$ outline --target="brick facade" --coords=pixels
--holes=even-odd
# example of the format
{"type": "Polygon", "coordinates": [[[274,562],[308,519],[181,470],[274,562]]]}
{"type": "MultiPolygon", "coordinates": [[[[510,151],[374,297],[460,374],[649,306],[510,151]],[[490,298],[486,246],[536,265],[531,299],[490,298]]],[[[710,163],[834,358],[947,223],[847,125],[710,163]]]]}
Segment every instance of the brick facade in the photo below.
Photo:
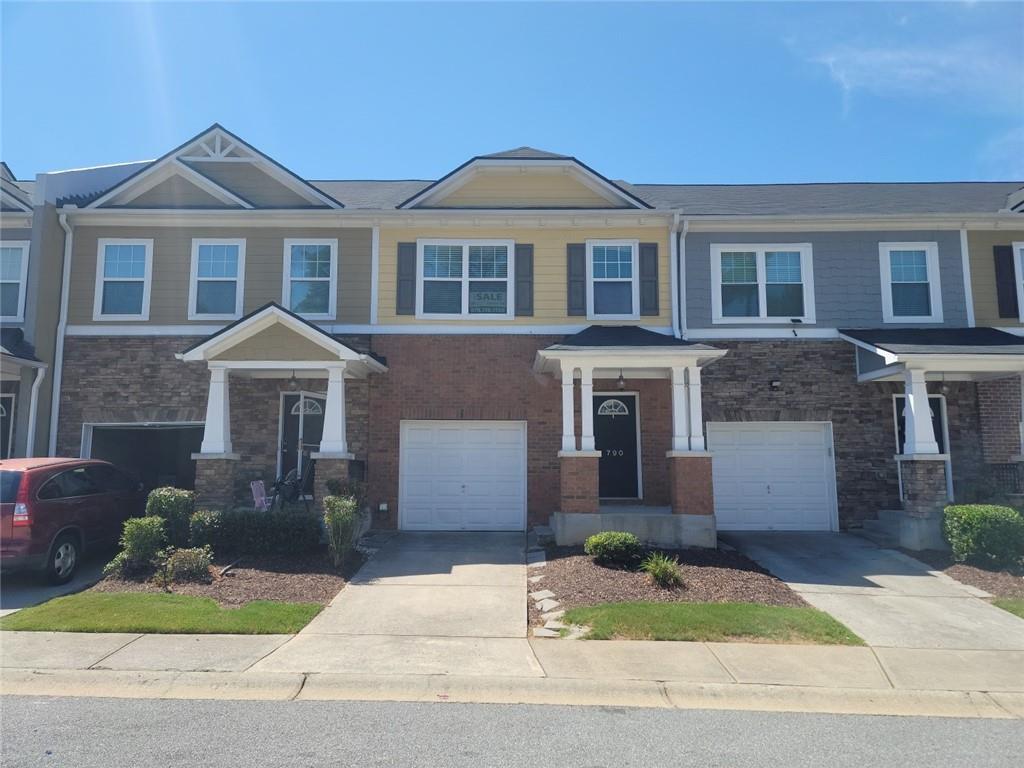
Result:
{"type": "Polygon", "coordinates": [[[711,456],[669,456],[667,460],[672,510],[674,514],[697,515],[705,515],[709,516],[714,514],[714,500],[711,456]]]}
{"type": "Polygon", "coordinates": [[[939,515],[948,501],[945,465],[944,461],[932,460],[910,460],[901,462],[901,467],[904,496],[904,509],[908,515],[920,517],[939,515]]]}
{"type": "Polygon", "coordinates": [[[598,487],[598,456],[562,456],[560,460],[560,502],[557,510],[566,513],[597,513],[599,508],[598,487]]]}

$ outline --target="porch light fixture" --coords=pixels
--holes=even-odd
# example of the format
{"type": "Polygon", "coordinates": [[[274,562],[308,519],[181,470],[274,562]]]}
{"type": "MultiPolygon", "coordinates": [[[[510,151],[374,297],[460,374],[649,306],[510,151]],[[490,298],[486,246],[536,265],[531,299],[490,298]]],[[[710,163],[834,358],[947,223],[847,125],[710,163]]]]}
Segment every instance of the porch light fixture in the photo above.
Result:
{"type": "Polygon", "coordinates": [[[617,386],[620,391],[625,389],[625,382],[621,368],[620,373],[617,380],[617,386]]]}
{"type": "Polygon", "coordinates": [[[288,388],[293,391],[298,390],[299,386],[294,370],[293,370],[290,378],[288,382],[288,388]]]}

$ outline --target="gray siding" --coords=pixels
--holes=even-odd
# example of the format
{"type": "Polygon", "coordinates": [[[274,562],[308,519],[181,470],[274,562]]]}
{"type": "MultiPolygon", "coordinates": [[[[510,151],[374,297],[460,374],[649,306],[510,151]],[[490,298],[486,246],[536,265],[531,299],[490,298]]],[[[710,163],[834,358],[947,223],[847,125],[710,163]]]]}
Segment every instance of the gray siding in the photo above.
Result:
{"type": "MultiPolygon", "coordinates": [[[[743,324],[713,325],[711,317],[711,244],[744,243],[812,243],[816,327],[896,327],[900,324],[883,324],[879,259],[879,242],[937,242],[945,326],[962,327],[967,325],[959,231],[854,231],[850,232],[690,233],[686,239],[686,308],[688,328],[744,328],[743,324]]],[[[752,323],[751,327],[771,327],[775,324],[752,323]]],[[[778,327],[793,327],[787,322],[778,327]]]]}

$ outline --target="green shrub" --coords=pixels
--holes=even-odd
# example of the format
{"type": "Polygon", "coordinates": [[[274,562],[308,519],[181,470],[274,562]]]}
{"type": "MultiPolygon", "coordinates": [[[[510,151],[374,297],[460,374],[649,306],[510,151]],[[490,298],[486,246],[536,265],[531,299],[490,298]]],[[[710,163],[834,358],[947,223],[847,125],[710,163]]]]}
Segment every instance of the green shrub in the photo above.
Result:
{"type": "Polygon", "coordinates": [[[360,481],[350,480],[342,481],[337,478],[329,478],[325,484],[330,496],[343,497],[349,497],[355,500],[357,508],[361,507],[365,498],[366,492],[366,484],[360,481]]]}
{"type": "Polygon", "coordinates": [[[171,487],[163,487],[152,490],[147,498],[146,511],[146,516],[158,516],[167,521],[167,536],[169,543],[175,546],[182,546],[188,543],[190,519],[194,510],[196,496],[195,492],[171,487]]]}
{"type": "Polygon", "coordinates": [[[212,552],[208,546],[175,549],[167,555],[167,563],[170,579],[175,582],[193,582],[209,580],[210,575],[209,570],[212,560],[212,552]]]}
{"type": "Polygon", "coordinates": [[[1012,508],[993,505],[974,504],[970,505],[952,505],[945,508],[944,532],[951,546],[954,559],[961,562],[967,561],[996,568],[1006,568],[1018,566],[1024,561],[1024,517],[1012,508]]]}
{"type": "Polygon", "coordinates": [[[651,579],[658,586],[665,589],[676,588],[683,585],[683,577],[677,558],[668,556],[660,552],[653,552],[643,560],[640,567],[651,579]]]}
{"type": "Polygon", "coordinates": [[[358,532],[360,522],[357,498],[350,496],[336,496],[332,495],[323,498],[324,512],[324,522],[330,554],[335,567],[341,567],[355,543],[355,538],[358,532]]]}
{"type": "Polygon", "coordinates": [[[214,547],[218,539],[221,522],[221,513],[216,510],[201,509],[192,514],[189,524],[189,540],[192,547],[214,547]]]}
{"type": "Polygon", "coordinates": [[[166,539],[165,522],[163,518],[156,516],[148,516],[141,518],[130,518],[124,522],[120,543],[122,550],[104,569],[104,575],[132,573],[152,568],[166,539]]]}
{"type": "Polygon", "coordinates": [[[590,536],[586,539],[584,547],[585,553],[593,557],[597,563],[604,565],[626,566],[636,562],[641,554],[641,545],[639,539],[632,533],[607,531],[590,536]]]}
{"type": "Polygon", "coordinates": [[[197,525],[197,536],[193,540],[193,545],[209,545],[218,555],[233,556],[290,556],[307,554],[321,544],[322,524],[320,516],[312,512],[298,511],[258,511],[251,508],[238,508],[208,514],[197,525]]]}

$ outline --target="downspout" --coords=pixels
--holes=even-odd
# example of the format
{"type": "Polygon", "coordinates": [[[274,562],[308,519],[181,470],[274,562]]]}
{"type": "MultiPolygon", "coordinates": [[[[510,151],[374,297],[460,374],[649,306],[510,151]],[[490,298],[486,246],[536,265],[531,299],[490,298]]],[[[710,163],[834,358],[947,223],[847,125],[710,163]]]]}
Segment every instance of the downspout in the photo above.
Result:
{"type": "Polygon", "coordinates": [[[67,323],[73,236],[73,229],[68,222],[67,215],[62,213],[58,216],[59,223],[65,233],[61,295],[61,306],[57,329],[51,401],[51,410],[49,430],[48,456],[56,456],[57,431],[61,391],[63,358],[67,323]]]}
{"type": "Polygon", "coordinates": [[[40,366],[35,369],[33,382],[30,393],[30,397],[26,446],[25,457],[34,457],[38,403],[38,395],[46,370],[44,366],[40,366]]]}
{"type": "Polygon", "coordinates": [[[680,338],[678,295],[678,228],[680,215],[678,211],[673,214],[672,223],[670,227],[670,280],[672,332],[675,338],[680,338]]]}
{"type": "Polygon", "coordinates": [[[678,257],[679,263],[678,268],[679,276],[678,280],[679,286],[678,304],[679,308],[679,336],[685,339],[687,335],[686,281],[685,277],[686,273],[686,238],[689,228],[689,220],[683,217],[682,224],[679,236],[678,257]]]}

